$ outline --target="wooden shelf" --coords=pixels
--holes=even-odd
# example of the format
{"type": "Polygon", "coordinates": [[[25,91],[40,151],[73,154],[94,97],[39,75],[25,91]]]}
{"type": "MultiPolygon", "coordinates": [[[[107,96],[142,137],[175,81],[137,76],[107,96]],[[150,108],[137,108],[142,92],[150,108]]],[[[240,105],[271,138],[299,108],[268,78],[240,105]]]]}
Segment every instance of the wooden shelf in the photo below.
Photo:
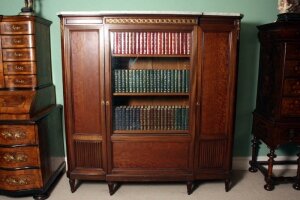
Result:
{"type": "Polygon", "coordinates": [[[160,92],[162,93],[113,93],[113,96],[189,96],[189,93],[166,93],[160,92]]]}
{"type": "Polygon", "coordinates": [[[172,134],[188,134],[189,132],[189,130],[116,130],[112,132],[115,134],[165,134],[163,135],[172,134]]]}
{"type": "Polygon", "coordinates": [[[176,58],[177,57],[184,58],[188,58],[192,55],[188,54],[190,55],[177,55],[161,54],[112,54],[112,57],[172,57],[176,58]]]}

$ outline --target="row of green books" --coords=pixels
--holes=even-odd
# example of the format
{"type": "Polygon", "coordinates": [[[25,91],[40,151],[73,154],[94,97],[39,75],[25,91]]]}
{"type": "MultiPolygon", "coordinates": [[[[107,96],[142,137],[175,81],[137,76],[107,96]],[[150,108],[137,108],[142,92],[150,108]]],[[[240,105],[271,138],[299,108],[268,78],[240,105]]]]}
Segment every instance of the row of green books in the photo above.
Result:
{"type": "Polygon", "coordinates": [[[188,130],[188,122],[189,106],[115,106],[114,109],[114,130],[188,130]]]}
{"type": "Polygon", "coordinates": [[[178,93],[189,93],[190,71],[188,70],[131,70],[117,69],[113,71],[113,80],[114,92],[119,93],[178,93]]]}

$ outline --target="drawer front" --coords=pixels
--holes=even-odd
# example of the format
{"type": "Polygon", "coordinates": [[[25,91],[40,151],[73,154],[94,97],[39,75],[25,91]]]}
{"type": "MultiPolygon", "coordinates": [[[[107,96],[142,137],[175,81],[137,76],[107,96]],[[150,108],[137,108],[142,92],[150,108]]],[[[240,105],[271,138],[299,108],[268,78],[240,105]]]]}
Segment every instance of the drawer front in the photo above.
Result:
{"type": "Polygon", "coordinates": [[[3,63],[4,73],[6,75],[23,74],[36,74],[36,63],[34,62],[5,62],[3,63]]]}
{"type": "Polygon", "coordinates": [[[22,170],[10,171],[0,170],[0,189],[5,190],[9,190],[13,191],[16,190],[20,190],[37,189],[42,188],[43,184],[41,173],[41,171],[37,169],[30,169],[26,170],[22,170]]]}
{"type": "Polygon", "coordinates": [[[286,58],[293,59],[299,59],[300,57],[300,43],[297,43],[293,44],[287,44],[286,47],[286,58]]]}
{"type": "Polygon", "coordinates": [[[34,41],[34,36],[32,35],[19,35],[15,36],[2,36],[1,39],[2,44],[2,48],[20,48],[29,47],[33,47],[35,46],[34,41]]]}
{"type": "Polygon", "coordinates": [[[29,21],[24,21],[20,22],[1,22],[1,34],[32,34],[34,33],[34,29],[33,22],[29,21]]]}
{"type": "Polygon", "coordinates": [[[279,131],[279,140],[283,143],[293,142],[299,144],[300,144],[300,128],[298,124],[298,127],[294,128],[291,128],[291,126],[287,128],[281,127],[280,127],[278,131],[279,131]]]}
{"type": "Polygon", "coordinates": [[[300,116],[300,98],[284,98],[282,99],[282,103],[281,114],[284,116],[300,116]]]}
{"type": "Polygon", "coordinates": [[[300,96],[300,80],[298,79],[288,79],[284,80],[284,85],[283,94],[287,96],[300,96]]]}
{"type": "Polygon", "coordinates": [[[31,48],[27,49],[4,49],[2,50],[3,54],[3,61],[35,61],[35,50],[31,48]]]}
{"type": "Polygon", "coordinates": [[[286,77],[296,77],[294,76],[299,77],[300,75],[300,60],[286,60],[285,63],[285,72],[284,72],[286,77]]]}
{"type": "Polygon", "coordinates": [[[0,91],[0,113],[6,113],[10,114],[15,113],[19,114],[23,113],[25,114],[29,112],[32,104],[33,103],[33,99],[35,96],[36,92],[31,90],[21,90],[17,91],[0,91]]]}
{"type": "Polygon", "coordinates": [[[0,125],[0,145],[12,145],[31,144],[37,144],[36,134],[35,133],[35,126],[33,125],[19,125],[21,126],[15,125],[0,125]]]}
{"type": "Polygon", "coordinates": [[[34,75],[19,75],[15,76],[13,75],[11,76],[5,76],[5,86],[8,88],[29,88],[36,87],[37,85],[36,76],[34,75]]]}
{"type": "Polygon", "coordinates": [[[0,148],[0,167],[5,168],[13,168],[32,167],[38,167],[40,164],[38,147],[16,147],[14,148],[0,148]]]}

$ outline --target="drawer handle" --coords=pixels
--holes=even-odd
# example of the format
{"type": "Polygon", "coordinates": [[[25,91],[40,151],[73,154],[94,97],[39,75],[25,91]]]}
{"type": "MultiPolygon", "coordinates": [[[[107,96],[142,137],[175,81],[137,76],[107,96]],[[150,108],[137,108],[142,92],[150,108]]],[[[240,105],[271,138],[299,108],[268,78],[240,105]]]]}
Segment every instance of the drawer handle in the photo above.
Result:
{"type": "Polygon", "coordinates": [[[7,162],[26,162],[28,160],[28,156],[22,153],[16,154],[7,153],[3,155],[3,159],[7,162]]]}
{"type": "Polygon", "coordinates": [[[2,133],[1,131],[1,136],[5,139],[14,140],[18,140],[26,138],[26,133],[22,131],[3,131],[2,133]]]}
{"type": "Polygon", "coordinates": [[[16,67],[15,65],[15,69],[21,71],[25,70],[24,69],[24,67],[22,66],[17,65],[16,67]]]}
{"type": "Polygon", "coordinates": [[[14,39],[13,42],[15,44],[21,44],[22,42],[22,40],[20,39],[14,39]]]}
{"type": "Polygon", "coordinates": [[[16,79],[15,82],[15,84],[24,84],[26,82],[24,80],[20,79],[16,79]]]}
{"type": "Polygon", "coordinates": [[[13,25],[11,26],[12,30],[17,31],[19,31],[21,28],[22,27],[17,25],[13,25]]]}
{"type": "Polygon", "coordinates": [[[28,185],[30,184],[30,179],[23,177],[25,178],[6,177],[8,178],[4,178],[3,180],[6,184],[19,186],[28,185]]]}
{"type": "Polygon", "coordinates": [[[23,53],[19,53],[15,52],[14,55],[16,57],[22,57],[23,55],[23,53]]]}

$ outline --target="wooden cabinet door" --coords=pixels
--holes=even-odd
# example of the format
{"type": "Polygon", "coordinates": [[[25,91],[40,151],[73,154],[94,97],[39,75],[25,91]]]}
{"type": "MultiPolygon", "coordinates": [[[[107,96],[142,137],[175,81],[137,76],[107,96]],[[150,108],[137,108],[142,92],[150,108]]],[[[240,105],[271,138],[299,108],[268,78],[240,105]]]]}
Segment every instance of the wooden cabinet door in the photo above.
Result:
{"type": "Polygon", "coordinates": [[[217,17],[200,18],[200,24],[198,28],[198,57],[197,86],[197,90],[196,129],[196,136],[197,140],[196,144],[195,161],[196,178],[221,178],[229,172],[231,168],[232,147],[234,124],[235,108],[236,80],[237,42],[239,22],[229,18],[221,19],[217,17]]]}
{"type": "Polygon", "coordinates": [[[104,52],[102,19],[98,19],[89,20],[80,18],[66,18],[63,23],[65,23],[63,37],[63,62],[64,86],[65,118],[67,137],[68,153],[69,175],[79,175],[88,179],[89,175],[93,175],[92,179],[103,179],[106,172],[105,112],[104,101],[104,52]]]}
{"type": "Polygon", "coordinates": [[[185,74],[194,74],[194,61],[196,34],[197,27],[193,25],[180,27],[173,24],[161,26],[153,24],[143,25],[105,24],[106,47],[105,58],[106,66],[105,71],[106,85],[106,116],[109,120],[107,124],[107,138],[108,170],[107,181],[120,181],[129,180],[133,181],[160,180],[192,180],[193,163],[194,131],[189,123],[194,115],[189,112],[193,109],[192,100],[194,96],[190,95],[194,89],[193,79],[185,74]],[[171,89],[177,80],[181,80],[179,90],[171,89]],[[176,118],[175,109],[181,115],[176,118]],[[175,127],[175,118],[180,129],[175,127]],[[180,46],[187,50],[181,52],[180,46]],[[169,41],[173,41],[174,45],[171,46],[169,41]],[[178,76],[175,82],[175,72],[178,76]],[[178,46],[174,44],[178,41],[178,46]],[[120,87],[118,81],[122,83],[120,87]]]}

